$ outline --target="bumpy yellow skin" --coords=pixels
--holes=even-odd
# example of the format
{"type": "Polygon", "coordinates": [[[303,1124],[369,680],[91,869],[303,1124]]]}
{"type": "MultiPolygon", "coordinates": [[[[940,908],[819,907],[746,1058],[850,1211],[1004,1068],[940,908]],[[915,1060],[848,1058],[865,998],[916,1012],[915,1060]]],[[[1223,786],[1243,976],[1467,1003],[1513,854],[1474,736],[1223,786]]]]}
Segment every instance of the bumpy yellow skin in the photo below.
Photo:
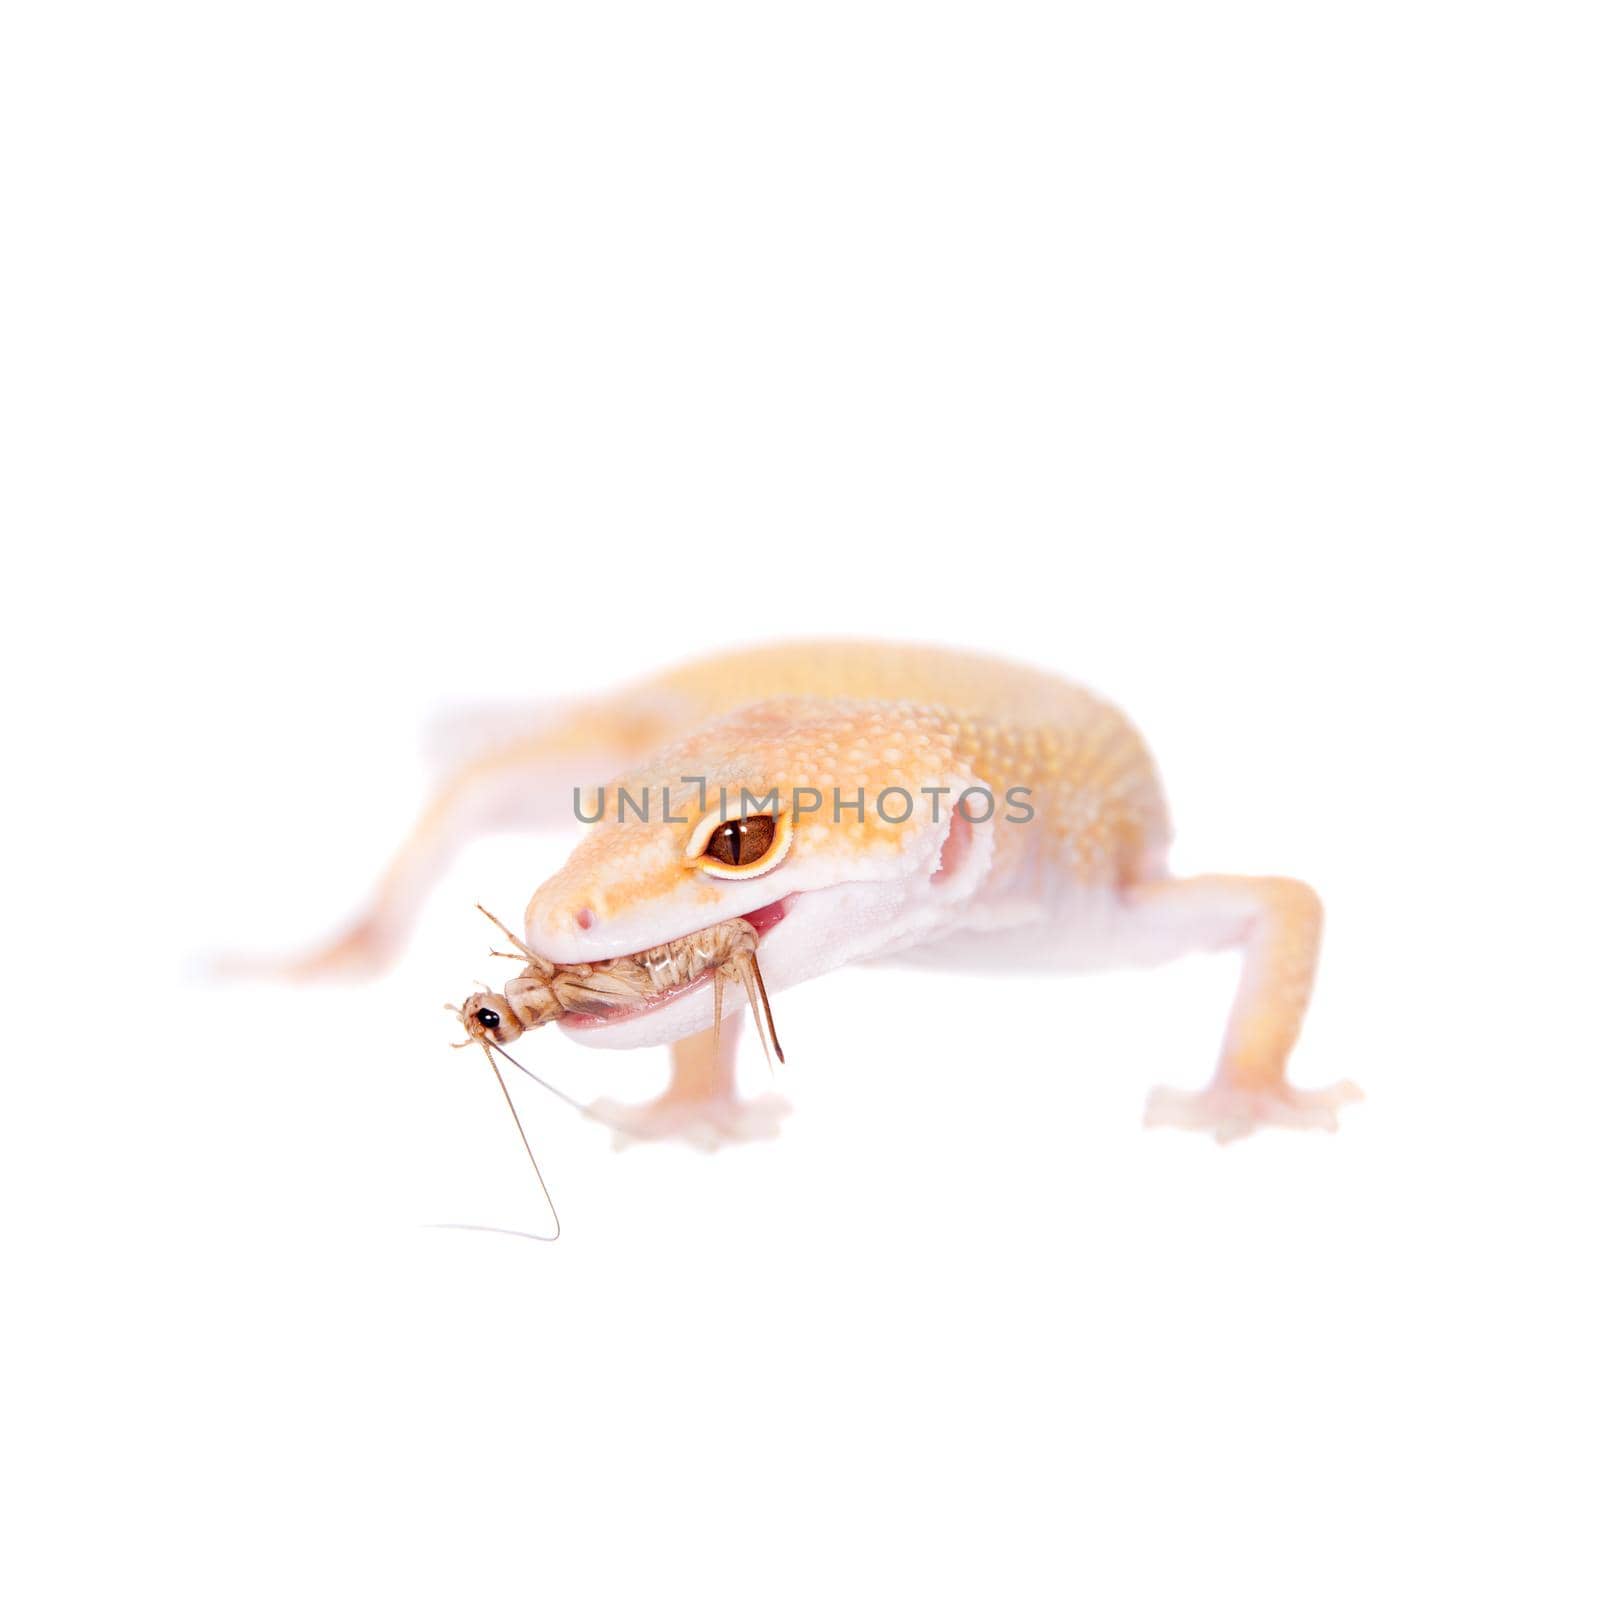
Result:
{"type": "MultiPolygon", "coordinates": [[[[1290,1089],[1284,1075],[1314,978],[1322,917],[1316,894],[1292,878],[1168,877],[1170,825],[1155,765],[1132,724],[1104,699],[1053,675],[990,657],[924,646],[816,640],[758,647],[689,663],[519,734],[505,730],[455,772],[384,880],[373,912],[308,970],[383,959],[415,912],[422,888],[461,839],[486,822],[558,820],[581,784],[592,816],[603,783],[606,806],[567,861],[531,898],[525,923],[529,946],[554,962],[600,960],[646,948],[781,897],[794,910],[762,944],[781,988],[846,960],[892,956],[949,965],[1067,968],[1158,960],[1192,949],[1238,947],[1245,955],[1243,980],[1214,1082],[1199,1093],[1157,1092],[1148,1119],[1236,1136],[1264,1122],[1331,1128],[1351,1086],[1311,1093],[1290,1089]],[[793,819],[792,845],[769,877],[729,882],[709,876],[691,848],[705,807],[719,792],[777,795],[793,819]],[[993,818],[952,821],[953,796],[975,786],[994,795],[993,818]],[[894,789],[915,797],[905,822],[880,816],[872,800],[894,789]],[[615,807],[618,786],[659,806],[646,821],[615,807]],[[821,791],[821,809],[797,813],[795,791],[821,791]],[[1007,797],[1021,790],[1031,816],[1015,821],[1007,797]],[[925,791],[944,786],[943,813],[925,791]],[[860,813],[847,802],[859,791],[868,801],[860,813]]],[[[685,999],[633,1033],[626,1022],[601,1042],[632,1044],[680,1037],[674,1088],[657,1105],[614,1114],[631,1134],[714,1132],[719,1139],[771,1128],[747,1126],[731,1093],[732,1051],[672,1031],[697,1017],[685,999]]]]}
{"type": "MultiPolygon", "coordinates": [[[[600,725],[668,748],[618,781],[632,793],[672,786],[674,815],[698,812],[699,787],[677,782],[685,772],[708,779],[710,791],[765,793],[776,787],[786,802],[797,787],[815,788],[831,798],[821,813],[800,817],[795,851],[823,848],[867,862],[910,849],[917,833],[867,805],[864,816],[830,803],[834,791],[873,797],[895,788],[914,794],[946,775],[985,785],[1001,800],[1015,787],[1027,790],[1035,815],[1027,825],[996,829],[993,890],[999,891],[1024,880],[1127,884],[1161,871],[1171,830],[1154,763],[1134,728],[1115,707],[1074,684],[1004,661],[923,647],[827,642],[763,647],[677,669],[618,704],[599,708],[600,725]],[[654,705],[653,726],[641,727],[640,711],[654,705]]],[[[617,824],[615,807],[534,902],[547,937],[572,913],[557,903],[587,904],[603,918],[678,891],[684,874],[659,830],[617,824]]]]}

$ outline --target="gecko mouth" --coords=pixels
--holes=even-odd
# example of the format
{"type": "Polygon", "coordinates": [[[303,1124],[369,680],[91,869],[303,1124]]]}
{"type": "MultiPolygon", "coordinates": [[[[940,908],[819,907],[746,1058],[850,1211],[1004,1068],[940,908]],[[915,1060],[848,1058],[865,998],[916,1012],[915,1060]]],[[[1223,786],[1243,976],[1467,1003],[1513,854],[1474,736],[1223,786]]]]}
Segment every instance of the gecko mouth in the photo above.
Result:
{"type": "Polygon", "coordinates": [[[479,990],[459,1006],[446,1007],[459,1017],[468,1037],[459,1042],[502,1047],[528,1031],[555,1021],[574,1029],[601,1028],[633,1019],[672,1003],[709,981],[714,993],[713,1032],[720,1032],[724,986],[731,975],[744,989],[769,1056],[783,1061],[756,953],[762,937],[785,916],[793,895],[740,917],[731,918],[638,952],[591,963],[555,963],[535,952],[486,909],[479,906],[528,961],[522,972],[499,992],[479,990]]]}
{"type": "Polygon", "coordinates": [[[577,967],[557,967],[564,1010],[556,1020],[566,1029],[583,1030],[607,1027],[655,1011],[714,981],[724,968],[752,958],[761,938],[786,915],[790,897],[778,902],[643,951],[586,965],[586,981],[576,982],[577,967]],[[735,930],[742,922],[755,937],[748,951],[738,948],[744,941],[724,930],[735,930]],[[650,986],[641,989],[641,974],[650,986]]]}

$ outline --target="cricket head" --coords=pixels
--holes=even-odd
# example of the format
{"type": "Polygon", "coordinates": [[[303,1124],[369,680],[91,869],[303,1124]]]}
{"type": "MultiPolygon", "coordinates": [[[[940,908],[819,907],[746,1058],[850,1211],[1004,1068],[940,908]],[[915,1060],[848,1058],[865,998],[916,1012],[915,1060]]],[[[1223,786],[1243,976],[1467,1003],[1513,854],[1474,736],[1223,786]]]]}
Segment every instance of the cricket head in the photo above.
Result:
{"type": "MultiPolygon", "coordinates": [[[[531,964],[502,994],[475,994],[460,1010],[469,1034],[479,1027],[492,1039],[512,1021],[554,1020],[585,1044],[622,1049],[669,1042],[712,1027],[726,974],[743,977],[746,962],[773,993],[851,962],[881,956],[938,935],[983,880],[994,851],[992,815],[992,796],[955,753],[958,732],[946,714],[909,705],[800,700],[764,701],[709,724],[642,767],[586,798],[583,815],[595,818],[565,866],[536,891],[527,909],[521,947],[531,964]]],[[[730,1007],[757,996],[747,978],[728,987],[730,1007]]]]}

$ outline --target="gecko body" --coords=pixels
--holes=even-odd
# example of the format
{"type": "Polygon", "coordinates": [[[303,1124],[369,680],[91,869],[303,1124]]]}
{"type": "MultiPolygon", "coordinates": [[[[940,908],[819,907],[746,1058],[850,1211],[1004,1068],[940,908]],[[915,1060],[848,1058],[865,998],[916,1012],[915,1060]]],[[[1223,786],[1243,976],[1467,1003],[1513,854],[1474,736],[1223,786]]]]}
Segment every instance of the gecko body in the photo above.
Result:
{"type": "MultiPolygon", "coordinates": [[[[929,647],[816,640],[709,657],[526,729],[501,715],[485,748],[460,762],[384,879],[372,909],[347,936],[300,968],[309,972],[378,964],[394,953],[428,883],[461,840],[489,824],[554,822],[586,790],[588,825],[565,865],[538,888],[527,905],[521,941],[535,968],[581,970],[586,993],[622,973],[634,984],[688,937],[736,923],[748,928],[767,987],[775,993],[850,963],[894,959],[947,969],[1058,972],[1160,961],[1197,949],[1239,948],[1245,962],[1215,1077],[1205,1090],[1153,1092],[1146,1120],[1238,1136],[1263,1123],[1330,1128],[1353,1087],[1296,1090],[1284,1075],[1313,983],[1322,907],[1312,889],[1290,877],[1172,877],[1166,861],[1172,829],[1154,762],[1128,718],[1096,694],[1051,674],[990,657],[929,647]]],[[[774,1132],[777,1106],[737,1100],[732,1069],[737,1028],[712,1028],[722,989],[699,979],[630,1000],[623,984],[588,1012],[546,1009],[576,1040],[605,1048],[674,1047],[673,1083],[648,1106],[598,1108],[622,1132],[637,1137],[683,1135],[707,1143],[774,1132]]]]}

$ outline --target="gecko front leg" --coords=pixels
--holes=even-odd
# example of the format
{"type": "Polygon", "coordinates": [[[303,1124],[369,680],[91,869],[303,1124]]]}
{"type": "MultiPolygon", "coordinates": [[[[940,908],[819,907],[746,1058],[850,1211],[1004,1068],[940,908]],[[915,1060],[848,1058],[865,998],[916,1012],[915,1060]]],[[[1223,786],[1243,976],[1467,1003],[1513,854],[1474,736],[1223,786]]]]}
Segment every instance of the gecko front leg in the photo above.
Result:
{"type": "Polygon", "coordinates": [[[1322,925],[1321,901],[1308,885],[1291,879],[1210,876],[1184,880],[1163,880],[1136,886],[1125,896],[1135,914],[1159,923],[1189,949],[1240,946],[1245,961],[1216,1076],[1199,1092],[1157,1087],[1148,1097],[1146,1124],[1212,1131],[1220,1142],[1238,1138],[1265,1124],[1334,1131],[1339,1107],[1361,1099],[1361,1091],[1348,1080],[1316,1091],[1295,1088],[1286,1081],[1288,1057],[1300,1029],[1314,980],[1322,925]]]}
{"type": "Polygon", "coordinates": [[[775,1138],[790,1107],[781,1097],[769,1094],[742,1101],[735,1090],[737,1045],[742,1015],[724,1017],[719,1041],[709,1029],[671,1045],[671,1078],[667,1089],[656,1100],[632,1106],[612,1100],[600,1100],[588,1107],[588,1114],[613,1129],[615,1147],[621,1149],[636,1141],[681,1139],[704,1150],[716,1150],[721,1144],[775,1138]]]}

